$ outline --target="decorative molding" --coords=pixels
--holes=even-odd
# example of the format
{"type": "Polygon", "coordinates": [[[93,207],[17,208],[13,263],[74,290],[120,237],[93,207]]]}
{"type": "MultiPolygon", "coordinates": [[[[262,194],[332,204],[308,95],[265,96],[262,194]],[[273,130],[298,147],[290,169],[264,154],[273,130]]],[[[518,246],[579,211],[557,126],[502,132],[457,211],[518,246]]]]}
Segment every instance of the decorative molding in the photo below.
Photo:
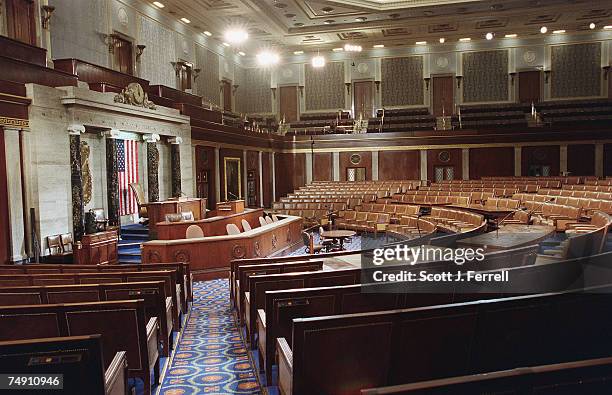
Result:
{"type": "Polygon", "coordinates": [[[148,94],[143,90],[142,86],[138,83],[130,83],[127,87],[123,89],[121,93],[117,94],[114,98],[114,101],[117,103],[127,104],[139,107],[147,108],[152,110],[156,110],[156,105],[152,102],[148,100],[148,94]]]}
{"type": "Polygon", "coordinates": [[[154,143],[159,142],[161,138],[159,134],[152,133],[154,134],[143,134],[143,141],[147,143],[154,143]]]}
{"type": "Polygon", "coordinates": [[[12,118],[6,117],[0,117],[0,126],[12,127],[19,128],[29,128],[29,121],[25,119],[12,118]]]}
{"type": "Polygon", "coordinates": [[[66,128],[70,136],[71,135],[78,135],[82,134],[86,132],[86,129],[84,125],[74,124],[71,125],[66,128]]]}
{"type": "Polygon", "coordinates": [[[173,144],[179,145],[183,143],[183,138],[178,136],[174,137],[169,137],[168,139],[168,143],[175,145],[173,144]]]}

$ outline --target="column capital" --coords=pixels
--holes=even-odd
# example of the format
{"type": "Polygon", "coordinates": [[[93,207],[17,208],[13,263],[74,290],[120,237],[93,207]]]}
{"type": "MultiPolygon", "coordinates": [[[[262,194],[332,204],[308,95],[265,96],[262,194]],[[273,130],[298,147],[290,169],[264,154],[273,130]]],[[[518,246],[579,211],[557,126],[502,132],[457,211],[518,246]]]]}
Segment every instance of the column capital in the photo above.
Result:
{"type": "Polygon", "coordinates": [[[172,137],[168,138],[168,143],[171,144],[175,145],[179,145],[183,143],[183,138],[178,136],[174,137],[172,137]]]}
{"type": "Polygon", "coordinates": [[[115,139],[119,138],[120,132],[120,130],[116,129],[111,129],[101,132],[101,136],[106,138],[109,139],[115,139]]]}
{"type": "Polygon", "coordinates": [[[79,135],[85,133],[86,130],[84,125],[78,124],[72,124],[67,127],[68,134],[71,135],[79,135]]]}
{"type": "Polygon", "coordinates": [[[143,134],[143,141],[145,141],[147,143],[155,143],[159,141],[160,141],[160,135],[158,134],[152,133],[154,134],[143,134]]]}

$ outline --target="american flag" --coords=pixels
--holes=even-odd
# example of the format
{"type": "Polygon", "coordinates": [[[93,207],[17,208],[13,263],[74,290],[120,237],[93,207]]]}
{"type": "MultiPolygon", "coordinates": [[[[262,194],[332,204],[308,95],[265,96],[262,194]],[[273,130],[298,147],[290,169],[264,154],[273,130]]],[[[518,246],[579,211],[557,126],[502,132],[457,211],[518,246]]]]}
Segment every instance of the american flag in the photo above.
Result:
{"type": "Polygon", "coordinates": [[[135,194],[130,190],[129,183],[138,183],[138,145],[137,141],[129,140],[116,140],[117,146],[118,168],[119,189],[120,211],[120,215],[127,215],[135,213],[138,209],[135,194]]]}

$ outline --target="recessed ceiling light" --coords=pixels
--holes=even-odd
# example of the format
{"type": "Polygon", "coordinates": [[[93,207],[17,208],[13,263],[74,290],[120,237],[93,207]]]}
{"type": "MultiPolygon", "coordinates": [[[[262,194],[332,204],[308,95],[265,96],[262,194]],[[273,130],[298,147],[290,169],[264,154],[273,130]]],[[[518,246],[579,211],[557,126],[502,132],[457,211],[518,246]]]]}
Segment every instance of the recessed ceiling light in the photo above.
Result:
{"type": "Polygon", "coordinates": [[[368,19],[365,17],[358,17],[354,19],[358,22],[364,22],[368,19]]]}
{"type": "Polygon", "coordinates": [[[241,56],[245,56],[246,54],[244,52],[240,51],[237,53],[241,56]]]}
{"type": "Polygon", "coordinates": [[[425,41],[418,41],[414,44],[419,45],[424,45],[428,43],[425,41]]]}
{"type": "Polygon", "coordinates": [[[607,30],[611,30],[612,29],[612,25],[606,25],[608,26],[604,26],[603,29],[607,30]]]}
{"type": "Polygon", "coordinates": [[[515,34],[507,34],[506,33],[505,38],[515,38],[519,35],[515,34]]]}
{"type": "Polygon", "coordinates": [[[229,43],[223,42],[222,44],[227,47],[231,46],[230,45],[229,43]]]}
{"type": "Polygon", "coordinates": [[[386,46],[383,44],[377,44],[372,46],[374,47],[372,48],[383,48],[386,46]]]}
{"type": "Polygon", "coordinates": [[[337,52],[343,51],[345,49],[338,47],[340,48],[333,48],[332,51],[337,52]]]}
{"type": "Polygon", "coordinates": [[[462,42],[467,42],[471,41],[471,38],[467,37],[465,38],[460,38],[459,41],[462,42]]]}
{"type": "Polygon", "coordinates": [[[592,23],[589,24],[589,28],[592,30],[596,28],[596,24],[592,22],[592,23]]]}
{"type": "Polygon", "coordinates": [[[239,44],[244,42],[245,41],[249,38],[248,32],[242,29],[231,29],[227,31],[226,31],[224,35],[224,37],[228,43],[239,44]]]}
{"type": "Polygon", "coordinates": [[[362,51],[362,47],[358,45],[346,44],[345,43],[344,49],[345,51],[350,52],[360,52],[362,51]]]}
{"type": "Polygon", "coordinates": [[[273,65],[278,63],[280,59],[280,57],[277,53],[269,51],[263,51],[256,55],[257,61],[259,65],[264,66],[268,66],[273,65]]]}
{"type": "Polygon", "coordinates": [[[318,55],[314,57],[313,57],[311,61],[312,67],[317,68],[321,68],[325,66],[325,61],[326,63],[325,57],[321,56],[322,55],[318,55]]]}
{"type": "Polygon", "coordinates": [[[558,30],[554,30],[553,33],[556,34],[562,34],[566,32],[566,30],[562,29],[558,30]]]}
{"type": "Polygon", "coordinates": [[[296,51],[294,51],[293,54],[296,55],[300,55],[304,53],[304,51],[300,50],[296,51]]]}
{"type": "Polygon", "coordinates": [[[540,29],[540,33],[544,34],[547,33],[548,30],[546,26],[542,26],[540,29]]]}
{"type": "Polygon", "coordinates": [[[487,34],[486,32],[485,38],[488,40],[492,40],[494,38],[494,34],[492,32],[488,32],[487,34]]]}
{"type": "Polygon", "coordinates": [[[324,23],[325,24],[327,25],[332,24],[336,21],[335,20],[329,19],[330,20],[325,20],[324,23]]]}
{"type": "Polygon", "coordinates": [[[444,39],[443,37],[439,39],[439,42],[443,44],[444,42],[445,44],[445,37],[444,39]]]}
{"type": "Polygon", "coordinates": [[[180,19],[182,20],[180,21],[184,21],[183,22],[188,24],[192,22],[188,19],[184,17],[180,19]]]}
{"type": "Polygon", "coordinates": [[[204,31],[203,34],[205,34],[205,35],[210,37],[211,35],[212,37],[212,33],[209,31],[204,31]]]}
{"type": "Polygon", "coordinates": [[[166,6],[162,3],[157,1],[154,1],[153,3],[156,7],[160,8],[164,8],[166,6]]]}

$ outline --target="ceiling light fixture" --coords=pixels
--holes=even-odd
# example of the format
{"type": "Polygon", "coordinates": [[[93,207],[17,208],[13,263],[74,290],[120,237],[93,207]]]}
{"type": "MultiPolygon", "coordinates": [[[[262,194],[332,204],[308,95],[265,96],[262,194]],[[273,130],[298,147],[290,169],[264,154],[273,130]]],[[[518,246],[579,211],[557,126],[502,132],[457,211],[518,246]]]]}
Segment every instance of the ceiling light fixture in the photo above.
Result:
{"type": "Polygon", "coordinates": [[[494,34],[491,32],[487,32],[485,36],[486,40],[492,40],[494,38],[494,34]]]}
{"type": "Polygon", "coordinates": [[[222,44],[227,47],[230,47],[230,44],[225,42],[222,43],[222,44]]]}
{"type": "Polygon", "coordinates": [[[592,22],[589,24],[589,28],[592,30],[596,28],[596,24],[592,22]]]}
{"type": "Polygon", "coordinates": [[[213,35],[212,34],[210,31],[205,31],[202,33],[209,37],[213,35]]]}
{"type": "Polygon", "coordinates": [[[515,38],[519,35],[515,34],[507,34],[506,33],[505,38],[515,38]]]}
{"type": "Polygon", "coordinates": [[[558,30],[554,30],[553,33],[554,34],[561,34],[566,33],[566,30],[562,29],[558,30]]]}
{"type": "Polygon", "coordinates": [[[326,61],[325,57],[318,54],[318,55],[313,57],[311,61],[312,67],[315,68],[321,68],[325,66],[326,61]]]}
{"type": "Polygon", "coordinates": [[[237,53],[241,56],[246,56],[245,52],[240,51],[237,53]]]}
{"type": "Polygon", "coordinates": [[[358,22],[364,22],[368,19],[365,17],[358,17],[354,19],[358,22]]]}
{"type": "Polygon", "coordinates": [[[540,33],[544,34],[547,33],[548,29],[546,26],[542,26],[540,29],[540,33]]]}
{"type": "Polygon", "coordinates": [[[336,48],[333,48],[332,51],[337,52],[343,51],[344,49],[340,47],[336,48]]]}
{"type": "Polygon", "coordinates": [[[606,30],[612,30],[612,25],[606,25],[608,26],[604,26],[603,29],[606,30]]]}
{"type": "Polygon", "coordinates": [[[234,44],[240,44],[246,41],[249,37],[248,32],[242,29],[231,29],[227,31],[226,31],[224,35],[224,39],[225,38],[227,42],[234,44]]]}
{"type": "Polygon", "coordinates": [[[181,21],[187,24],[191,23],[192,22],[188,19],[184,17],[180,19],[182,20],[181,21]]]}
{"type": "Polygon", "coordinates": [[[419,45],[426,45],[427,43],[427,41],[418,41],[414,44],[419,45]]]}
{"type": "Polygon", "coordinates": [[[383,44],[377,44],[372,46],[374,47],[372,48],[383,48],[386,46],[383,44]]]}
{"type": "Polygon", "coordinates": [[[160,8],[160,9],[165,7],[166,6],[162,3],[158,1],[154,1],[153,4],[154,5],[159,8],[160,8]]]}
{"type": "Polygon", "coordinates": [[[462,42],[470,42],[471,40],[471,38],[467,37],[463,38],[460,38],[459,41],[462,42]]]}
{"type": "Polygon", "coordinates": [[[257,61],[260,66],[269,66],[277,64],[280,60],[280,56],[276,53],[271,51],[263,51],[256,55],[256,57],[257,61]]]}
{"type": "Polygon", "coordinates": [[[362,51],[362,47],[358,45],[345,44],[344,49],[345,51],[350,52],[360,52],[362,51]]]}
{"type": "Polygon", "coordinates": [[[296,51],[294,51],[293,54],[296,55],[300,55],[304,53],[304,51],[300,50],[296,51]]]}
{"type": "Polygon", "coordinates": [[[445,37],[444,39],[443,37],[439,39],[439,41],[441,44],[445,43],[445,37]]]}

